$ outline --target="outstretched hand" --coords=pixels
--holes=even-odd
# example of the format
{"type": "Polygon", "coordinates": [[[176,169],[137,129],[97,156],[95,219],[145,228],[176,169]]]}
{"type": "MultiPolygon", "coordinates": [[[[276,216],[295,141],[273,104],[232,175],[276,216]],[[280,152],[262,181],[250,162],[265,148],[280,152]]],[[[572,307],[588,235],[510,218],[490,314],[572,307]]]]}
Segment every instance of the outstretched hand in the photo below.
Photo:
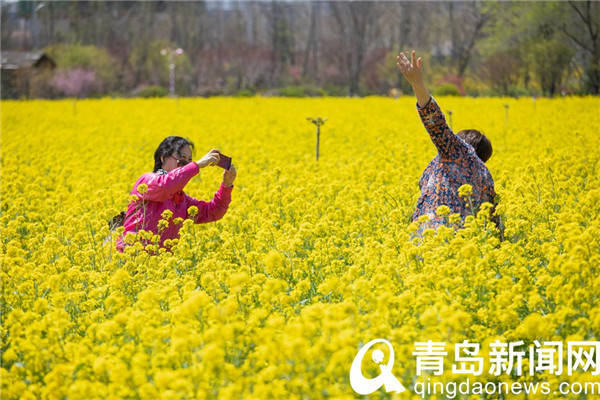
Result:
{"type": "Polygon", "coordinates": [[[213,149],[209,152],[202,158],[195,163],[197,163],[199,168],[203,168],[208,166],[212,166],[217,165],[220,159],[220,151],[217,149],[213,149]]]}
{"type": "Polygon", "coordinates": [[[421,60],[420,56],[415,62],[416,52],[412,50],[411,55],[411,60],[408,59],[402,51],[397,57],[396,56],[397,61],[396,65],[410,84],[414,87],[419,85],[423,85],[423,81],[421,64],[421,60]]]}
{"type": "Polygon", "coordinates": [[[416,96],[419,107],[424,107],[429,102],[430,96],[425,86],[423,79],[421,58],[416,58],[416,53],[413,49],[411,52],[411,60],[409,60],[402,51],[399,56],[396,57],[397,61],[396,65],[402,73],[405,78],[411,85],[416,96]]]}

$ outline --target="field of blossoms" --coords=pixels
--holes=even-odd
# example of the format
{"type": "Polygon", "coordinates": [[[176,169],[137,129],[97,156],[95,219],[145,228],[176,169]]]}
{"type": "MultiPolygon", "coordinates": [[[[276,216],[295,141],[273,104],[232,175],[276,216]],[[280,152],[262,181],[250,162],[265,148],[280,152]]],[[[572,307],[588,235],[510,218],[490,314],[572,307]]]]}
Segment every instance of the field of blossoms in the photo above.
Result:
{"type": "MultiPolygon", "coordinates": [[[[593,365],[570,374],[490,374],[489,363],[479,377],[452,373],[455,344],[467,340],[485,347],[492,342],[535,342],[600,341],[600,102],[598,98],[498,99],[436,98],[445,113],[451,110],[453,129],[479,129],[490,138],[495,152],[487,164],[495,180],[506,237],[504,241],[481,213],[457,233],[444,227],[421,238],[410,238],[417,225],[410,220],[419,194],[418,178],[436,152],[417,115],[414,97],[347,99],[121,99],[2,102],[1,125],[1,396],[8,399],[358,399],[349,382],[349,369],[358,350],[372,339],[385,338],[393,345],[396,358],[392,372],[409,391],[393,395],[380,388],[369,399],[448,398],[443,394],[419,395],[412,390],[417,381],[520,383],[598,382],[593,365]],[[115,252],[114,241],[103,244],[109,232],[107,221],[126,207],[132,185],[141,174],[152,170],[154,149],[168,135],[186,136],[196,144],[195,160],[214,147],[233,157],[238,173],[228,214],[216,223],[196,225],[184,221],[180,239],[172,252],[150,257],[139,245],[126,254],[115,252]],[[445,342],[444,374],[416,374],[415,342],[445,342]],[[315,162],[316,128],[306,117],[329,118],[322,128],[320,160],[315,162]]],[[[208,201],[221,183],[222,169],[206,168],[186,186],[186,194],[208,201]]],[[[522,394],[514,395],[472,395],[468,398],[595,398],[588,394],[522,394]]],[[[380,371],[368,356],[362,362],[364,377],[375,377],[380,371]]]]}

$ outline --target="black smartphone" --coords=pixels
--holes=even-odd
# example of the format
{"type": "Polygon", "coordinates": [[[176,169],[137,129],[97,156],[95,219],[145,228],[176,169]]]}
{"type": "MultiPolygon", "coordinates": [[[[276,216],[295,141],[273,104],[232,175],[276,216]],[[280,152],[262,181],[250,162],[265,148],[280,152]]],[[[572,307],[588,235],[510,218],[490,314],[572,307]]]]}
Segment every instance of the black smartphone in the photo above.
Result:
{"type": "Polygon", "coordinates": [[[231,165],[231,157],[227,156],[223,154],[219,154],[219,159],[220,157],[219,163],[216,165],[228,171],[231,165]]]}

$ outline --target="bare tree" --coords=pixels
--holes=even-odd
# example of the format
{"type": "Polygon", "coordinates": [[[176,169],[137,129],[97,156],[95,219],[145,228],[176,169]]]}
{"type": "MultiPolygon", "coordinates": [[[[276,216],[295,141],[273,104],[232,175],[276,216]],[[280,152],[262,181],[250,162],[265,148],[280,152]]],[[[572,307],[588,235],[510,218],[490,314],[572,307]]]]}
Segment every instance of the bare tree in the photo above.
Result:
{"type": "Polygon", "coordinates": [[[456,67],[457,75],[461,77],[464,76],[473,52],[478,41],[483,38],[483,29],[490,17],[485,5],[478,2],[447,2],[449,21],[449,25],[451,41],[451,55],[454,66],[456,67]],[[457,16],[457,10],[459,15],[457,16]]]}
{"type": "Polygon", "coordinates": [[[499,93],[506,95],[510,95],[510,89],[518,83],[521,73],[521,64],[517,58],[509,51],[503,51],[499,50],[490,55],[482,64],[479,69],[479,73],[486,82],[499,93]]]}
{"type": "MultiPolygon", "coordinates": [[[[141,10],[139,10],[139,18],[137,26],[137,31],[134,37],[136,50],[140,52],[139,58],[136,59],[136,62],[132,63],[132,67],[134,71],[134,86],[138,86],[142,79],[146,79],[142,75],[148,56],[150,42],[152,38],[143,34],[144,31],[148,31],[149,26],[151,31],[154,24],[155,10],[156,4],[150,2],[140,4],[141,10]]],[[[129,17],[125,13],[124,18],[129,17]]]]}
{"type": "MultiPolygon", "coordinates": [[[[392,21],[389,21],[391,27],[390,31],[391,37],[389,48],[393,49],[397,53],[406,50],[406,46],[416,47],[415,39],[411,37],[412,27],[411,20],[414,16],[414,12],[410,12],[414,9],[414,3],[402,2],[400,3],[389,3],[390,7],[384,10],[383,18],[387,17],[392,21]]],[[[396,76],[395,86],[402,89],[404,92],[408,92],[412,89],[409,84],[398,69],[394,67],[393,71],[396,76]]]]}
{"type": "Polygon", "coordinates": [[[279,78],[282,71],[282,67],[288,62],[293,62],[293,53],[292,48],[293,36],[290,26],[290,22],[287,17],[286,12],[287,5],[283,3],[273,0],[268,10],[269,23],[269,32],[271,41],[272,55],[270,77],[271,85],[277,85],[279,78]]]}
{"type": "Polygon", "coordinates": [[[578,23],[570,25],[564,24],[562,28],[564,33],[579,47],[587,54],[589,60],[586,67],[586,73],[590,92],[595,95],[599,94],[600,88],[600,11],[599,3],[591,1],[581,2],[577,2],[570,0],[568,3],[573,12],[578,23]]]}
{"type": "Polygon", "coordinates": [[[207,2],[203,1],[99,1],[33,0],[29,1],[2,1],[2,50],[29,50],[35,44],[38,49],[62,43],[102,46],[118,61],[118,87],[125,91],[156,80],[144,66],[149,60],[147,52],[151,43],[170,43],[182,48],[194,65],[195,76],[192,85],[201,85],[206,93],[218,86],[225,91],[248,88],[257,89],[311,81],[337,93],[344,86],[351,97],[367,90],[382,93],[404,81],[398,71],[389,67],[395,51],[417,49],[426,57],[433,47],[428,65],[451,65],[459,76],[470,74],[469,67],[476,62],[479,71],[505,71],[493,63],[501,61],[497,54],[512,54],[522,62],[520,78],[502,73],[497,79],[485,78],[501,92],[524,83],[527,88],[529,78],[543,81],[547,94],[561,89],[562,82],[571,70],[564,66],[572,61],[562,56],[554,44],[576,47],[575,57],[584,67],[584,89],[597,95],[600,87],[600,2],[571,0],[567,2],[453,2],[317,1],[307,2],[292,0],[207,2]],[[538,59],[530,57],[534,53],[539,55],[538,59]],[[553,45],[542,46],[542,41],[553,45]]]}
{"type": "Polygon", "coordinates": [[[304,53],[303,72],[304,77],[310,76],[314,77],[318,77],[319,44],[319,29],[318,25],[320,13],[321,5],[318,1],[311,4],[310,21],[310,25],[304,53]]]}
{"type": "Polygon", "coordinates": [[[363,59],[369,42],[370,34],[375,24],[373,20],[374,12],[374,3],[368,2],[356,2],[346,3],[328,2],[330,7],[341,44],[340,50],[342,54],[347,74],[348,92],[348,96],[354,96],[359,94],[359,83],[363,59]]]}

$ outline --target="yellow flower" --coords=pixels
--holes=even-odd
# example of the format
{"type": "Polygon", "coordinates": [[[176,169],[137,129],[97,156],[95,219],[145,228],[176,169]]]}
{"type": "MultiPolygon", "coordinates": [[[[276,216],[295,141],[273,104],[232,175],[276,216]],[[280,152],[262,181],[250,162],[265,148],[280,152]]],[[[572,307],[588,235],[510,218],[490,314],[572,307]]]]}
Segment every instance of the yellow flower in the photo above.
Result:
{"type": "Polygon", "coordinates": [[[198,210],[197,206],[190,206],[187,211],[188,215],[191,217],[195,217],[197,215],[198,211],[198,210]]]}
{"type": "Polygon", "coordinates": [[[169,226],[169,222],[167,220],[163,219],[161,220],[159,220],[158,223],[157,227],[159,231],[161,231],[165,229],[169,226]]]}
{"type": "Polygon", "coordinates": [[[467,197],[471,195],[472,195],[472,185],[468,184],[463,184],[465,185],[460,186],[458,190],[458,193],[460,197],[467,197]]]}
{"type": "Polygon", "coordinates": [[[230,284],[232,289],[236,291],[240,291],[250,280],[250,275],[245,271],[240,271],[240,272],[233,274],[230,279],[230,284]]]}
{"type": "Polygon", "coordinates": [[[488,202],[485,202],[480,205],[479,212],[486,216],[489,216],[493,207],[493,205],[492,204],[488,202]]]}
{"type": "Polygon", "coordinates": [[[272,250],[264,257],[264,263],[266,271],[269,275],[277,274],[281,271],[283,267],[284,261],[283,257],[279,251],[272,250]]]}
{"type": "Polygon", "coordinates": [[[37,299],[34,304],[34,309],[37,313],[41,313],[47,310],[48,304],[47,300],[44,298],[39,298],[41,299],[37,299]]]}
{"type": "Polygon", "coordinates": [[[461,217],[459,213],[453,213],[449,215],[448,221],[451,223],[456,223],[460,222],[461,218],[461,217]]]}
{"type": "Polygon", "coordinates": [[[330,292],[334,291],[339,287],[340,283],[340,279],[336,276],[332,276],[324,281],[318,286],[318,290],[321,294],[326,295],[330,294],[330,292]]]}
{"type": "Polygon", "coordinates": [[[132,232],[128,232],[125,236],[124,241],[125,243],[130,245],[132,244],[136,241],[137,237],[137,235],[136,234],[132,232]]]}
{"type": "Polygon", "coordinates": [[[144,194],[146,193],[148,188],[147,184],[143,183],[137,186],[137,190],[140,194],[144,194]]]}
{"type": "Polygon", "coordinates": [[[418,222],[425,223],[423,222],[428,222],[430,219],[428,215],[426,214],[424,214],[418,217],[418,222]]]}
{"type": "Polygon", "coordinates": [[[181,306],[178,310],[180,314],[185,316],[192,317],[196,316],[200,310],[206,306],[211,303],[211,298],[203,291],[199,290],[193,292],[190,296],[181,306]]]}
{"type": "Polygon", "coordinates": [[[449,207],[445,205],[442,205],[437,208],[436,213],[441,216],[444,216],[450,214],[451,211],[449,207]]]}

